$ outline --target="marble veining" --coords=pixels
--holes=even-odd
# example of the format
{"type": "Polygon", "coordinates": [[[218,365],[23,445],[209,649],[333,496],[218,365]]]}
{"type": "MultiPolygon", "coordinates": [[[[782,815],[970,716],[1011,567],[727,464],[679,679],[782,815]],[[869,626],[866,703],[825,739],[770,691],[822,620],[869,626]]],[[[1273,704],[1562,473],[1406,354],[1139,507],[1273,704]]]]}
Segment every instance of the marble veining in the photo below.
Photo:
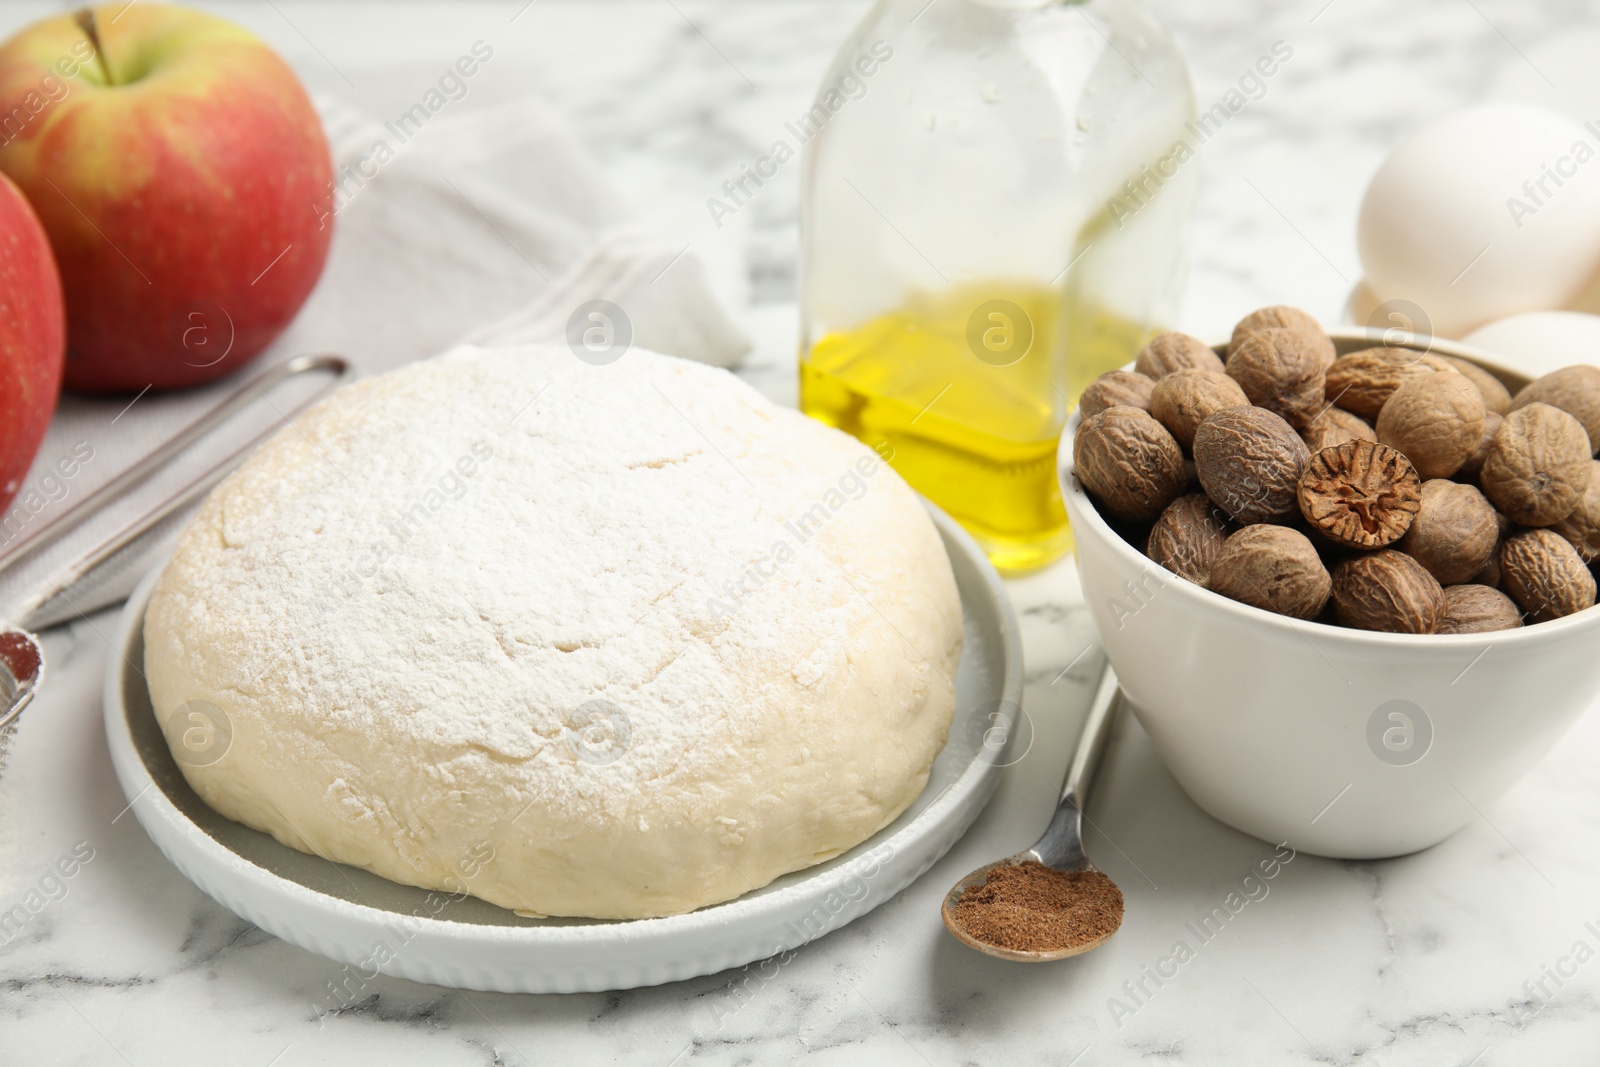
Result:
{"type": "MultiPolygon", "coordinates": [[[[936,913],[943,891],[966,870],[1029,844],[1047,819],[1099,661],[1070,562],[1009,583],[1027,647],[1026,744],[975,829],[923,878],[870,915],[801,949],[782,967],[754,967],[633,992],[536,998],[461,992],[377,977],[350,999],[332,994],[344,968],[256,930],[187,884],[143,835],[112,775],[99,718],[112,615],[102,613],[45,635],[51,678],[25,719],[0,789],[0,911],[23,902],[29,919],[0,943],[0,1064],[330,1064],[527,1065],[536,1063],[985,1065],[1216,1064],[1457,1065],[1590,1064],[1600,1057],[1600,784],[1600,720],[1589,718],[1526,780],[1453,838],[1418,856],[1351,864],[1295,854],[1268,879],[1245,882],[1275,850],[1211,821],[1182,794],[1135,723],[1121,721],[1093,807],[1089,850],[1127,893],[1128,924],[1105,949],[1064,964],[1024,969],[975,955],[944,934],[936,913]]],[[[478,36],[492,41],[530,92],[546,93],[578,130],[642,219],[689,242],[757,347],[741,374],[776,400],[794,400],[797,164],[790,164],[718,229],[704,204],[803,107],[833,49],[866,7],[857,0],[773,0],[761,4],[644,0],[338,7],[285,1],[220,8],[273,41],[314,86],[379,85],[389,67],[432,68],[478,36]]],[[[1600,114],[1600,19],[1582,3],[1425,0],[1399,7],[1374,0],[1150,0],[1188,52],[1200,101],[1214,100],[1274,40],[1295,50],[1267,92],[1204,146],[1189,292],[1181,325],[1206,337],[1224,335],[1244,310],[1282,300],[1335,320],[1359,273],[1353,219],[1365,181],[1390,146],[1419,120],[1489,96],[1536,100],[1585,118],[1600,114]]],[[[0,12],[0,33],[52,9],[40,4],[0,12]]]]}

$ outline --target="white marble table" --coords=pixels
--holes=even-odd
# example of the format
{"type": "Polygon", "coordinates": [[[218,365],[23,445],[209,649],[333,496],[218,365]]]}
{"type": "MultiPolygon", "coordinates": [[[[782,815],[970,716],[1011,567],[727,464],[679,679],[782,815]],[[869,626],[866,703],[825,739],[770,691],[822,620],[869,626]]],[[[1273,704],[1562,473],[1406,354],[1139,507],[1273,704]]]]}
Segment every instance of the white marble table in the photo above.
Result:
{"type": "MultiPolygon", "coordinates": [[[[1372,864],[1298,857],[1213,939],[1200,944],[1185,924],[1219,906],[1270,848],[1206,818],[1179,791],[1136,726],[1123,724],[1094,804],[1090,851],[1127,892],[1128,923],[1109,946],[1081,960],[1039,968],[1012,967],[971,953],[944,934],[936,913],[941,893],[963,871],[1028,843],[1046,820],[1081,712],[1086,661],[1062,673],[1091,641],[1070,563],[1009,584],[1025,630],[1033,742],[971,834],[919,882],[869,916],[805,948],[774,976],[734,972],[636,992],[539,998],[466,993],[382,978],[342,1011],[327,988],[341,967],[262,933],[203,896],[163,860],[130,815],[112,774],[99,721],[109,613],[48,633],[49,688],[29,712],[0,791],[0,909],[19,901],[75,846],[80,859],[16,940],[0,948],[0,1064],[576,1064],[1125,1064],[1593,1064],[1600,1031],[1600,819],[1600,720],[1590,716],[1530,777],[1454,838],[1418,856],[1372,864]],[[1194,957],[1159,986],[1146,972],[1185,938],[1194,957]]],[[[743,374],[772,396],[793,401],[795,168],[789,167],[719,231],[703,202],[805,104],[828,56],[863,8],[860,3],[539,0],[512,22],[521,4],[321,6],[285,1],[221,9],[274,42],[312,81],[397,61],[444,63],[473,38],[489,39],[570,116],[642,216],[694,243],[726,302],[759,343],[743,374]]],[[[1600,115],[1600,22],[1575,4],[1456,0],[1301,2],[1152,0],[1188,51],[1202,102],[1214,100],[1276,39],[1295,49],[1280,76],[1206,148],[1185,328],[1212,336],[1261,303],[1292,302],[1333,320],[1358,272],[1353,223],[1363,184],[1389,145],[1421,119],[1488,96],[1539,100],[1585,119],[1600,115]]],[[[50,9],[17,6],[0,11],[0,35],[50,9]]]]}

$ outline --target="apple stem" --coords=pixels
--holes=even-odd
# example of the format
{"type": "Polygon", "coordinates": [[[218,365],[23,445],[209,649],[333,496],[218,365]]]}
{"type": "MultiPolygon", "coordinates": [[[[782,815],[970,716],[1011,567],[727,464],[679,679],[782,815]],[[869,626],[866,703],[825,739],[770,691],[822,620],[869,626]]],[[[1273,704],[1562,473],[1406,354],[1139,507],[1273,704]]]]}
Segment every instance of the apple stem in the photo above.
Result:
{"type": "Polygon", "coordinates": [[[115,83],[104,55],[93,9],[86,6],[76,11],[73,16],[75,22],[87,37],[95,54],[96,61],[105,79],[107,86],[115,83]]]}

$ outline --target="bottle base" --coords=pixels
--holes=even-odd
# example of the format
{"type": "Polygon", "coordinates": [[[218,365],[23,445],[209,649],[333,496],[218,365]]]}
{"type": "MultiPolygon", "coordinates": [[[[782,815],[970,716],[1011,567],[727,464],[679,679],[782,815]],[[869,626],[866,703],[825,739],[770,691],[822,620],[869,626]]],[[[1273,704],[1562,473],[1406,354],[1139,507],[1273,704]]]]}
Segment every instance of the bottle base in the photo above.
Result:
{"type": "Polygon", "coordinates": [[[1065,525],[1045,536],[1021,539],[996,536],[992,531],[976,528],[957,519],[983,550],[991,563],[1003,577],[1018,577],[1039,571],[1067,555],[1074,548],[1074,539],[1070,527],[1065,525]]]}

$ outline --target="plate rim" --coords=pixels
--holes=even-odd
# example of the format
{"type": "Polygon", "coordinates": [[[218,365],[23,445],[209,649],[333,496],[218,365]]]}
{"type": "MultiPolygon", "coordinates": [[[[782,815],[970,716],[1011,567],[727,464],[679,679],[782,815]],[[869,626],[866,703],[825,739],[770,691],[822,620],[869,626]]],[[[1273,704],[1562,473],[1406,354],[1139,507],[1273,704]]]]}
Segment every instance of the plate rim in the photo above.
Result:
{"type": "MultiPolygon", "coordinates": [[[[678,915],[553,926],[519,926],[473,923],[396,912],[331,896],[254,863],[213,838],[172,803],[136,750],[121,692],[126,667],[135,667],[127,655],[135,630],[142,627],[148,600],[170,553],[158,560],[141,580],[122,608],[113,638],[118,655],[109,661],[103,688],[104,721],[115,773],[129,805],[146,833],[186,879],[233,912],[240,909],[171,854],[150,822],[184,839],[192,859],[277,903],[277,918],[305,909],[376,931],[401,922],[418,934],[464,947],[544,949],[592,947],[599,949],[664,943],[702,931],[758,922],[763,916],[777,922],[816,887],[819,878],[830,884],[837,874],[834,868],[767,894],[748,894],[678,915]]],[[[965,825],[905,882],[914,881],[954,844],[987,805],[1005,762],[983,759],[980,750],[937,798],[908,824],[888,837],[869,836],[842,855],[867,847],[859,859],[887,844],[893,846],[890,858],[917,851],[916,842],[937,839],[955,810],[977,801],[965,825]]],[[[1003,668],[998,686],[999,700],[1021,709],[1024,667],[1019,624],[1000,576],[971,536],[935,504],[922,501],[946,545],[959,549],[972,565],[1000,623],[997,634],[1003,668]]],[[[271,930],[274,934],[326,957],[339,959],[327,944],[309,945],[301,938],[271,930]]],[[[824,933],[837,929],[882,903],[887,894],[852,913],[842,914],[824,933]]],[[[676,977],[712,972],[702,968],[676,977]]],[[[743,962],[766,958],[765,950],[743,962]]],[[[613,983],[592,988],[621,988],[613,983]]],[[[396,967],[396,975],[414,968],[396,967]]]]}

